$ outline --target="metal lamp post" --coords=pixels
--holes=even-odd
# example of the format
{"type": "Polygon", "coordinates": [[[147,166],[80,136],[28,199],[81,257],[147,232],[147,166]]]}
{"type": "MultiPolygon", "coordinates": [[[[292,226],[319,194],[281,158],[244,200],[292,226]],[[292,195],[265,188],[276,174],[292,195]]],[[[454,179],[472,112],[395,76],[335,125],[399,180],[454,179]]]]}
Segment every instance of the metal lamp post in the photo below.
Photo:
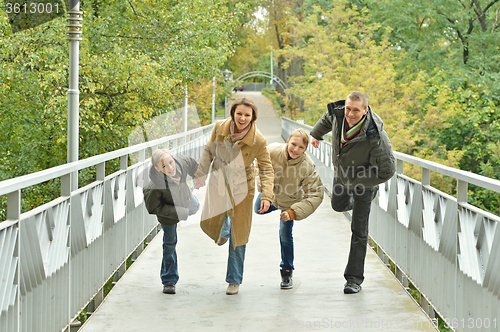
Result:
{"type": "MultiPolygon", "coordinates": [[[[79,9],[79,1],[75,0],[70,0],[70,10],[68,10],[67,25],[68,29],[66,38],[69,42],[69,78],[68,101],[68,122],[67,135],[68,139],[67,146],[67,162],[78,161],[79,143],[79,70],[79,41],[83,40],[81,39],[82,30],[81,17],[83,13],[79,9]]],[[[70,175],[70,190],[74,190],[78,188],[78,174],[76,172],[70,175]]]]}
{"type": "MultiPolygon", "coordinates": [[[[224,75],[224,77],[226,89],[227,89],[227,82],[230,80],[232,80],[232,73],[230,70],[226,69],[222,72],[224,75]]],[[[225,96],[225,101],[224,105],[225,109],[224,112],[224,118],[226,118],[228,117],[227,112],[227,96],[225,96]]]]}

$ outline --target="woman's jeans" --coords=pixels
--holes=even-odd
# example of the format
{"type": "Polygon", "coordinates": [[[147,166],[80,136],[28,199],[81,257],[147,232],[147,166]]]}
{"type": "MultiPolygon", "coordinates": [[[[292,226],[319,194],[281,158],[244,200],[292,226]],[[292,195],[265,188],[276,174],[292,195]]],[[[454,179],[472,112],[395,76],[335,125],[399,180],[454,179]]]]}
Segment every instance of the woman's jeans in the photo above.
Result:
{"type": "MultiPolygon", "coordinates": [[[[175,285],[179,278],[178,272],[177,257],[175,248],[177,241],[177,224],[172,225],[161,225],[164,233],[163,238],[163,256],[160,273],[160,277],[163,285],[175,285]]],[[[189,215],[193,215],[199,210],[200,204],[197,198],[193,195],[188,208],[189,210],[189,215]]]]}
{"type": "Polygon", "coordinates": [[[243,279],[244,263],[246,249],[246,245],[238,246],[235,248],[233,248],[233,243],[231,233],[231,228],[230,219],[228,216],[226,219],[220,235],[223,238],[229,238],[229,252],[227,265],[226,282],[230,284],[241,284],[243,279]]]}
{"type": "MultiPolygon", "coordinates": [[[[294,262],[294,249],[292,231],[294,223],[294,220],[290,220],[286,221],[280,220],[280,224],[279,235],[281,251],[281,259],[280,268],[284,270],[294,270],[293,260],[294,262]]],[[[278,210],[272,203],[268,210],[263,213],[259,213],[258,210],[260,209],[261,199],[261,195],[260,192],[254,204],[254,211],[256,214],[266,214],[278,210]]]]}
{"type": "Polygon", "coordinates": [[[353,190],[347,188],[339,182],[334,180],[332,191],[331,205],[334,210],[338,212],[342,212],[352,210],[351,232],[352,232],[348,262],[344,272],[344,278],[359,285],[364,281],[364,268],[368,237],[368,226],[371,203],[377,192],[378,187],[370,188],[359,187],[353,190]]]}

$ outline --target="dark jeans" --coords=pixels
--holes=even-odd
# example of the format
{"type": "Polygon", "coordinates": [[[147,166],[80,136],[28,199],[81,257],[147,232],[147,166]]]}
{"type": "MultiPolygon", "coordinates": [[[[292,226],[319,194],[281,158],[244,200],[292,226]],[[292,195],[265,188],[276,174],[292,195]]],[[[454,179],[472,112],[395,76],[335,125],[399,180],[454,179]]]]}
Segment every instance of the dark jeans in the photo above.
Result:
{"type": "MultiPolygon", "coordinates": [[[[281,259],[280,268],[284,270],[294,270],[293,260],[294,262],[294,247],[292,231],[293,230],[294,220],[290,220],[286,221],[280,220],[279,236],[280,240],[281,254],[281,259]]],[[[258,210],[260,209],[261,199],[261,194],[260,192],[254,204],[254,211],[256,214],[266,214],[278,210],[272,203],[268,210],[263,213],[259,213],[258,210]]]]}
{"type": "Polygon", "coordinates": [[[358,284],[362,283],[364,279],[364,268],[368,237],[368,226],[371,203],[377,191],[377,188],[369,188],[359,187],[352,190],[348,189],[339,182],[334,180],[332,193],[331,204],[333,209],[338,212],[342,212],[352,210],[351,232],[352,232],[348,262],[344,272],[344,278],[348,281],[354,282],[358,284]]]}
{"type": "MultiPolygon", "coordinates": [[[[177,259],[176,250],[175,248],[177,243],[177,224],[172,225],[161,225],[164,233],[163,236],[163,254],[161,268],[160,273],[160,277],[163,285],[175,285],[179,279],[177,259]]],[[[196,196],[193,195],[189,205],[189,215],[193,215],[198,211],[200,204],[196,196]]]]}

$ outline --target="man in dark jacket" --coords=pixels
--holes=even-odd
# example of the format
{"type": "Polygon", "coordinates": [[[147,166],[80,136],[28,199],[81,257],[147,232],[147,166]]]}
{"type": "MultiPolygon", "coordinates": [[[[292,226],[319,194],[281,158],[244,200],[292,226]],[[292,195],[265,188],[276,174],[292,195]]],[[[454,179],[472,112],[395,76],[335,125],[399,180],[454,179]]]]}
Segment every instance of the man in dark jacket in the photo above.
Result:
{"type": "Polygon", "coordinates": [[[352,92],[347,98],[327,105],[328,110],[316,124],[310,133],[313,138],[311,144],[317,148],[324,135],[332,130],[332,156],[334,168],[334,180],[332,191],[331,205],[334,210],[340,212],[352,210],[351,232],[352,232],[349,257],[344,276],[347,282],[344,286],[344,293],[348,294],[357,293],[361,290],[361,284],[364,279],[364,265],[366,253],[368,236],[368,223],[371,203],[377,192],[379,184],[387,181],[395,174],[395,163],[389,138],[383,127],[383,123],[380,117],[372,111],[368,104],[367,96],[360,92],[352,92]]]}
{"type": "Polygon", "coordinates": [[[152,165],[149,171],[150,182],[143,189],[144,199],[146,208],[149,213],[156,215],[164,233],[163,240],[163,257],[160,275],[163,286],[163,293],[171,294],[175,294],[175,285],[179,279],[177,261],[177,257],[175,248],[177,241],[177,235],[176,228],[179,221],[187,219],[189,215],[195,214],[198,210],[200,205],[198,200],[191,192],[186,180],[188,174],[193,176],[199,164],[192,158],[185,156],[177,156],[174,158],[169,150],[165,149],[157,149],[152,156],[152,165]]]}

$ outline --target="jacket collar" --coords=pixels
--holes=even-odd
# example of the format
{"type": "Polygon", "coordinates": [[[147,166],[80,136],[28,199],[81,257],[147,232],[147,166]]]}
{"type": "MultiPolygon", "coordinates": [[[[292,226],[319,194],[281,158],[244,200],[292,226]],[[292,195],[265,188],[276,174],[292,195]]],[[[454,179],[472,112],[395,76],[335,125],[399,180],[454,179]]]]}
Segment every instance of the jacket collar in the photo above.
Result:
{"type": "MultiPolygon", "coordinates": [[[[255,123],[252,123],[250,129],[247,134],[241,141],[245,144],[249,146],[254,146],[256,142],[256,127],[255,123]]],[[[226,137],[230,136],[230,125],[232,120],[233,119],[229,118],[225,120],[224,121],[221,126],[217,129],[216,134],[217,136],[221,136],[226,137]]]]}

